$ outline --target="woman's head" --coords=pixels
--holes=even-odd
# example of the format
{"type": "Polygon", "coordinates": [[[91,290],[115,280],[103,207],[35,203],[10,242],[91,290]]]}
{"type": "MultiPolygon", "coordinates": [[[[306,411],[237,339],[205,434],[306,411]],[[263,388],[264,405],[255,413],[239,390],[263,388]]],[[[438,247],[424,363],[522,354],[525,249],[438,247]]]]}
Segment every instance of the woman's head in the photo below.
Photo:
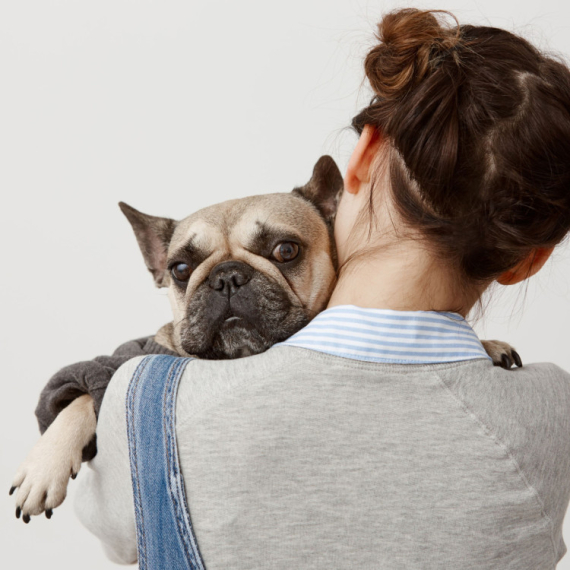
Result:
{"type": "MultiPolygon", "coordinates": [[[[353,127],[363,136],[347,172],[346,187],[350,194],[354,167],[370,169],[370,193],[367,208],[377,207],[379,180],[387,181],[393,214],[414,239],[420,237],[442,262],[455,269],[457,277],[464,285],[482,288],[494,280],[517,281],[521,268],[530,274],[547,258],[551,248],[562,240],[570,229],[570,71],[563,63],[538,51],[527,41],[505,30],[482,26],[458,25],[449,13],[405,9],[387,14],[379,24],[378,44],[367,55],[364,68],[376,97],[354,120],[353,127]]],[[[341,203],[339,219],[340,233],[344,234],[347,226],[346,204],[341,203]]],[[[374,226],[368,229],[373,242],[374,226]]]]}

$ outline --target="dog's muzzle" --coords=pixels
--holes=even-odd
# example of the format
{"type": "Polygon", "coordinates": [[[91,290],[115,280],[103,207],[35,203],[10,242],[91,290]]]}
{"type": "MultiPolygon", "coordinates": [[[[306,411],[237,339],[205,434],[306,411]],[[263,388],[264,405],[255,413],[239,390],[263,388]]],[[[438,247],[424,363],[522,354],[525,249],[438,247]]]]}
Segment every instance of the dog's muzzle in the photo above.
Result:
{"type": "Polygon", "coordinates": [[[186,309],[187,318],[181,328],[181,345],[187,353],[203,358],[212,359],[237,358],[262,352],[277,342],[285,339],[308,322],[308,318],[301,307],[297,308],[293,306],[287,293],[282,286],[266,275],[244,262],[236,260],[226,260],[214,266],[207,277],[195,290],[186,309]]]}

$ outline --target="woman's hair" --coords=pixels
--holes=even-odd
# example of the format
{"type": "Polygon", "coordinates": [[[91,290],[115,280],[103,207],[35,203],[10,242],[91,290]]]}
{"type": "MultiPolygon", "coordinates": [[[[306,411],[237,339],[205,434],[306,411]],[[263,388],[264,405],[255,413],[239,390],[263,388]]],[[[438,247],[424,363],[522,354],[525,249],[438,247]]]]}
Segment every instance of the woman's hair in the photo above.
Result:
{"type": "Polygon", "coordinates": [[[523,38],[499,28],[445,23],[444,15],[455,17],[447,12],[403,9],[386,14],[378,25],[378,43],[368,54],[365,61],[365,71],[375,95],[369,106],[353,119],[352,125],[360,135],[367,123],[379,130],[389,141],[388,166],[394,204],[406,224],[419,230],[445,259],[451,260],[469,282],[484,282],[495,278],[521,261],[535,248],[553,246],[562,240],[570,229],[570,71],[564,63],[543,54],[523,38]]]}

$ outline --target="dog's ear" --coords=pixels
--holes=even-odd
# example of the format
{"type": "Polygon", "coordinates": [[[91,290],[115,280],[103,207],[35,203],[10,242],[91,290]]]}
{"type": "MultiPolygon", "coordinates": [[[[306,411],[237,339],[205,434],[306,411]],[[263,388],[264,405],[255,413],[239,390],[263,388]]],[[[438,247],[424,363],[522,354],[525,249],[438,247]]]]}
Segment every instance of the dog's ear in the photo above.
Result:
{"type": "Polygon", "coordinates": [[[165,278],[167,270],[167,257],[168,247],[177,224],[175,220],[148,215],[142,213],[123,202],[119,202],[119,206],[133,228],[136,238],[144,258],[147,267],[153,276],[157,288],[166,286],[165,278]]]}
{"type": "Polygon", "coordinates": [[[309,182],[303,186],[295,188],[292,193],[300,196],[314,204],[327,222],[331,222],[334,218],[343,188],[343,178],[337,165],[331,156],[323,155],[315,164],[312,176],[309,182]]]}

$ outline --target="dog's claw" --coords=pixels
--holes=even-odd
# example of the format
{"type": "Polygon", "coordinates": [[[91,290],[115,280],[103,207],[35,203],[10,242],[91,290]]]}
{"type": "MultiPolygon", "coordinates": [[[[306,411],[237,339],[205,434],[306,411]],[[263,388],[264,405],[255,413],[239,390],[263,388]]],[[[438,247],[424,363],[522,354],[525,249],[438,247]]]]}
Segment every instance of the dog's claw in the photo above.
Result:
{"type": "Polygon", "coordinates": [[[21,515],[21,508],[18,506],[16,509],[15,514],[16,518],[18,518],[19,519],[21,515]]]}
{"type": "Polygon", "coordinates": [[[502,363],[502,367],[508,370],[509,369],[511,368],[512,364],[512,363],[508,355],[504,354],[501,357],[502,363]]]}
{"type": "Polygon", "coordinates": [[[77,476],[77,473],[73,472],[71,474],[71,479],[75,480],[77,476]]]}
{"type": "Polygon", "coordinates": [[[24,515],[23,515],[22,519],[25,524],[27,524],[29,523],[31,519],[30,520],[30,515],[26,514],[24,515]]]}
{"type": "Polygon", "coordinates": [[[522,360],[519,354],[514,350],[512,350],[512,356],[517,367],[522,367],[523,365],[522,360]]]}
{"type": "Polygon", "coordinates": [[[53,514],[53,509],[50,508],[45,511],[45,515],[47,519],[51,519],[51,518],[53,514]]]}
{"type": "Polygon", "coordinates": [[[13,486],[10,488],[9,495],[12,495],[14,492],[16,488],[17,487],[13,486]]]}

